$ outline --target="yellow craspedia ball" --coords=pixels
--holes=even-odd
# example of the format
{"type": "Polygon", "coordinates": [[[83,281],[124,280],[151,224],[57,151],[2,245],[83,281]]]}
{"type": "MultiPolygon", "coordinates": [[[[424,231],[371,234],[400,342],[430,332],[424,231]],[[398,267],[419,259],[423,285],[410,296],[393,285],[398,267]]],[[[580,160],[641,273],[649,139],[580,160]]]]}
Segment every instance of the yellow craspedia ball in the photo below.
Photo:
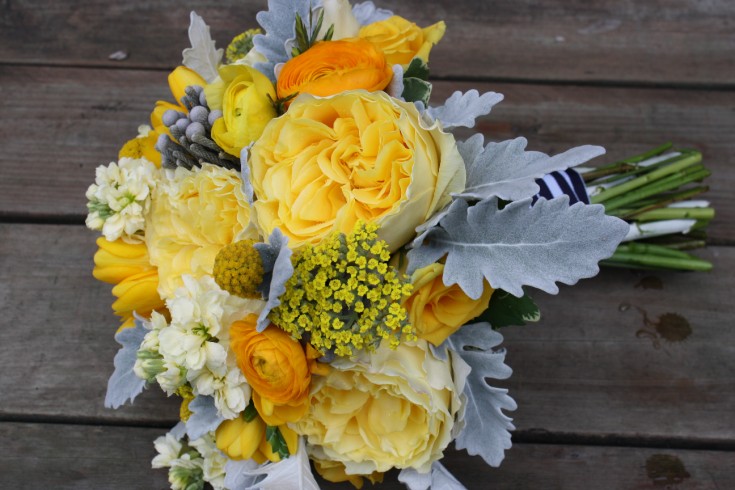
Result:
{"type": "Polygon", "coordinates": [[[215,259],[213,271],[215,282],[223,289],[234,295],[245,298],[258,298],[262,297],[257,288],[263,281],[264,270],[259,252],[255,249],[253,240],[242,240],[226,246],[220,250],[215,259]]]}

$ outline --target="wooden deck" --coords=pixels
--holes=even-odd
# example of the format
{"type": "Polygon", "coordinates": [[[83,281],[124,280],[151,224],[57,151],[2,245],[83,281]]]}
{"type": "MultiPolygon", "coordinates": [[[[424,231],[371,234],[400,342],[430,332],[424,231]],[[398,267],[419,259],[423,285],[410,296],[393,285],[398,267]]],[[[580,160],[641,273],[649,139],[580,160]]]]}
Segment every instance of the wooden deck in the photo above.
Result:
{"type": "MultiPolygon", "coordinates": [[[[488,468],[478,459],[450,450],[445,463],[469,489],[735,489],[735,203],[735,1],[655,0],[632,2],[593,0],[500,1],[490,0],[383,0],[379,4],[424,25],[446,19],[448,34],[431,55],[437,101],[455,89],[477,88],[505,93],[506,99],[479,128],[492,139],[526,135],[533,150],[558,151],[586,142],[606,146],[609,159],[631,155],[669,140],[701,149],[713,174],[709,196],[719,215],[710,228],[710,248],[701,254],[715,263],[712,274],[640,273],[612,269],[552,296],[536,294],[544,319],[536,325],[503,330],[513,376],[505,385],[517,401],[515,443],[500,469],[488,468]],[[667,341],[668,323],[646,328],[643,312],[655,322],[668,312],[682,316],[692,328],[689,337],[667,341]]],[[[84,227],[86,187],[94,180],[94,167],[113,161],[121,144],[146,120],[156,99],[168,98],[166,77],[187,44],[188,11],[194,8],[207,20],[220,47],[253,20],[266,1],[142,1],[7,0],[0,2],[0,86],[3,98],[0,120],[0,476],[0,488],[167,489],[165,471],[150,469],[154,440],[177,420],[178,406],[156,389],[149,390],[132,405],[113,412],[102,405],[116,347],[109,286],[95,281],[91,274],[95,235],[84,227]],[[130,53],[125,61],[110,61],[107,56],[120,49],[130,53]]],[[[390,474],[384,488],[402,488],[390,474]]]]}

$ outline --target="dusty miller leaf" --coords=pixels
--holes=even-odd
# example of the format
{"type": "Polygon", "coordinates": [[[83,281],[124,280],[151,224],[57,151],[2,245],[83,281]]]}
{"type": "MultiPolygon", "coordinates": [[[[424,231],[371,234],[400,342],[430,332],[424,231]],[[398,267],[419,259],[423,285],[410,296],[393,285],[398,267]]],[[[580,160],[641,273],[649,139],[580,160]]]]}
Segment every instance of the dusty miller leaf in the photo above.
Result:
{"type": "Polygon", "coordinates": [[[268,318],[270,311],[280,305],[280,297],[286,290],[286,282],[293,276],[294,269],[291,260],[292,251],[288,246],[288,238],[276,227],[269,237],[269,243],[256,243],[255,247],[260,254],[264,270],[264,278],[259,290],[266,300],[266,304],[259,316],[256,329],[260,332],[267,328],[270,322],[268,318]]]}
{"type": "Polygon", "coordinates": [[[115,340],[122,346],[114,357],[114,371],[109,379],[104,403],[105,407],[117,409],[129,400],[132,402],[143,390],[145,386],[145,381],[137,376],[133,370],[137,359],[137,353],[144,338],[148,331],[144,326],[144,322],[136,317],[134,328],[127,328],[120,331],[115,335],[115,340]]]}
{"type": "Polygon", "coordinates": [[[353,14],[357,20],[360,26],[364,26],[376,22],[388,19],[393,16],[393,12],[385,9],[376,8],[372,0],[353,5],[353,14]]]}
{"type": "MultiPolygon", "coordinates": [[[[275,76],[274,69],[277,64],[286,62],[291,58],[290,51],[287,47],[287,43],[296,37],[296,14],[306,21],[309,17],[311,1],[306,0],[268,0],[268,10],[259,12],[256,16],[257,21],[266,33],[254,36],[253,40],[256,51],[265,56],[268,62],[256,63],[254,67],[275,82],[275,76]]],[[[321,3],[315,1],[313,7],[315,8],[321,3]]]]}
{"type": "Polygon", "coordinates": [[[430,488],[434,490],[467,490],[439,461],[435,461],[431,467],[431,471],[423,474],[418,472],[412,468],[406,468],[401,471],[398,476],[398,480],[406,485],[409,490],[426,490],[430,488]]]}
{"type": "Polygon", "coordinates": [[[256,485],[263,478],[258,475],[252,476],[248,473],[259,467],[258,463],[251,459],[243,460],[234,460],[228,459],[225,465],[225,470],[224,487],[229,490],[246,490],[256,485]]]}
{"type": "Polygon", "coordinates": [[[624,221],[605,215],[603,206],[578,203],[570,206],[568,195],[552,200],[540,200],[531,208],[531,199],[513,202],[500,211],[496,197],[471,206],[460,199],[453,202],[448,214],[441,219],[439,225],[422,234],[408,254],[410,271],[426,266],[447,255],[442,281],[447,285],[458,284],[467,295],[475,299],[480,297],[485,279],[493,288],[505,290],[517,297],[523,296],[522,287],[528,285],[552,294],[558,293],[556,282],[572,285],[580,279],[595,276],[599,271],[598,262],[611,256],[630,228],[624,221]]]}
{"type": "Polygon", "coordinates": [[[183,57],[183,65],[191,69],[200,75],[208,83],[213,82],[218,76],[218,67],[221,61],[223,54],[223,49],[215,49],[215,43],[210,36],[210,28],[196,12],[192,11],[190,14],[190,24],[188,32],[189,37],[192,47],[184,49],[182,53],[183,57]]]}
{"type": "Polygon", "coordinates": [[[465,93],[456,90],[445,102],[443,106],[437,107],[429,107],[426,112],[435,120],[439,120],[445,129],[449,128],[462,126],[470,128],[474,127],[476,118],[489,114],[493,106],[503,100],[503,95],[495,92],[488,92],[481,95],[477,90],[473,89],[465,93]]]}
{"type": "Polygon", "coordinates": [[[197,395],[190,403],[189,408],[191,414],[189,418],[186,422],[186,428],[187,434],[190,440],[194,440],[199,438],[216,429],[224,419],[219,414],[214,402],[214,398],[210,396],[197,395]]]}
{"type": "Polygon", "coordinates": [[[456,449],[466,449],[470,455],[480,455],[489,465],[497,467],[504,458],[504,451],[512,446],[510,431],[515,429],[510,418],[504,414],[503,410],[515,410],[517,406],[514,400],[507,394],[507,390],[492,387],[487,384],[485,378],[508,379],[513,372],[505,363],[505,349],[495,349],[503,340],[502,335],[485,322],[463,326],[446,340],[439,348],[448,350],[452,358],[452,363],[466,363],[471,370],[467,378],[463,393],[467,400],[465,412],[466,425],[455,441],[456,449]]]}
{"type": "Polygon", "coordinates": [[[522,137],[497,143],[490,143],[482,149],[482,135],[475,135],[458,146],[467,168],[467,183],[464,191],[454,196],[480,200],[496,196],[505,200],[518,200],[533,196],[540,192],[535,180],[549,173],[573,167],[605,153],[604,147],[586,145],[574,148],[555,156],[549,156],[543,153],[534,151],[525,151],[527,140],[522,137]]]}
{"type": "Polygon", "coordinates": [[[254,477],[265,476],[265,478],[258,483],[248,487],[244,487],[243,490],[279,490],[283,489],[304,490],[320,490],[312,474],[303,438],[300,438],[298,450],[296,454],[289,457],[276,463],[268,463],[251,470],[246,470],[242,471],[243,475],[254,477]]]}

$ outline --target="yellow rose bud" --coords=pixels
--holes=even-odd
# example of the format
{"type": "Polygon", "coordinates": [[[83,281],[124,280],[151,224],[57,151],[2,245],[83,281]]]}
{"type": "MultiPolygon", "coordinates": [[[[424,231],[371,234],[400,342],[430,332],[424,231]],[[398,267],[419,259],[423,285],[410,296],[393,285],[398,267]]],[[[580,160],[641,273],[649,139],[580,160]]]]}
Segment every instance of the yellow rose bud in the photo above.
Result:
{"type": "Polygon", "coordinates": [[[142,243],[128,243],[122,240],[109,241],[103,237],[99,237],[96,242],[99,248],[94,257],[95,266],[93,270],[93,276],[98,280],[112,284],[117,284],[129,277],[139,273],[156,269],[150,263],[146,245],[142,243]]]}
{"type": "Polygon", "coordinates": [[[409,313],[409,318],[417,336],[428,341],[437,346],[463,325],[479,315],[486,310],[494,290],[486,283],[481,296],[476,300],[469,298],[457,284],[446,286],[442,279],[444,264],[435,263],[418,270],[412,275],[411,280],[414,287],[413,293],[406,301],[404,305],[409,313]]]}
{"type": "Polygon", "coordinates": [[[287,113],[271,122],[252,148],[250,157],[251,179],[258,200],[254,204],[262,233],[268,236],[276,226],[289,238],[289,245],[296,248],[305,243],[317,243],[333,231],[349,234],[359,219],[380,225],[379,237],[394,251],[414,237],[415,228],[452,200],[450,194],[464,189],[466,176],[464,164],[452,135],[442,132],[438,125],[427,128],[422,127],[419,114],[414,105],[396,100],[384,93],[359,90],[343,93],[324,99],[302,94],[291,105],[287,113]]]}
{"type": "Polygon", "coordinates": [[[205,87],[205,93],[210,110],[222,110],[223,116],[215,121],[211,133],[215,142],[229,154],[239,157],[242,149],[258,139],[267,123],[278,115],[271,101],[276,100],[276,92],[270,80],[256,69],[246,65],[226,65],[219,68],[220,79],[205,87]]]}
{"type": "Polygon", "coordinates": [[[446,30],[446,24],[442,21],[425,28],[420,28],[415,24],[399,16],[393,16],[385,20],[376,22],[363,27],[358,34],[360,38],[368,40],[382,50],[389,64],[400,64],[405,66],[409,64],[413,58],[417,57],[428,63],[431,48],[440,41],[446,30]]]}
{"type": "Polygon", "coordinates": [[[288,422],[293,422],[301,418],[308,408],[308,397],[311,380],[311,375],[303,347],[286,333],[273,325],[260,332],[256,331],[257,315],[250,315],[243,320],[233,323],[230,328],[231,348],[236,355],[237,363],[253,390],[253,402],[260,415],[268,425],[275,426],[288,422]]]}
{"type": "Polygon", "coordinates": [[[386,62],[385,56],[369,42],[357,38],[348,40],[319,42],[302,54],[286,62],[279,75],[277,89],[279,98],[283,99],[296,94],[304,93],[322,97],[330,96],[348,90],[364,89],[370,91],[379,91],[387,87],[393,76],[391,67],[386,62]]]}

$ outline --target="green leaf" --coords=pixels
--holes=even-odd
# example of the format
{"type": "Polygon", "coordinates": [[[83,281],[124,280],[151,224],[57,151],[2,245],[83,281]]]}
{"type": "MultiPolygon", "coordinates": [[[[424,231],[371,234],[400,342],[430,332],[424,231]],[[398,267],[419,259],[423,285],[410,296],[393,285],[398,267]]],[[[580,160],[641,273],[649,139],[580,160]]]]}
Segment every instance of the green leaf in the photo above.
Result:
{"type": "Polygon", "coordinates": [[[421,79],[412,77],[406,78],[404,77],[403,81],[404,85],[402,96],[407,102],[414,102],[421,101],[427,107],[433,85],[421,79]]]}
{"type": "Polygon", "coordinates": [[[429,69],[427,64],[420,58],[417,57],[412,59],[412,60],[404,73],[404,78],[417,78],[422,80],[427,81],[429,77],[429,69]]]}
{"type": "Polygon", "coordinates": [[[251,399],[249,404],[243,412],[242,415],[243,419],[247,422],[250,422],[258,416],[258,414],[257,410],[254,405],[254,404],[251,399]]]}
{"type": "Polygon", "coordinates": [[[281,459],[287,459],[290,455],[287,444],[280,431],[278,427],[270,426],[266,426],[266,440],[270,445],[273,452],[279,455],[281,459]]]}
{"type": "Polygon", "coordinates": [[[488,322],[495,329],[513,325],[523,326],[528,322],[535,322],[539,320],[541,316],[539,309],[531,297],[527,294],[520,298],[517,298],[504,290],[496,290],[491,297],[488,308],[476,319],[471,323],[478,322],[488,322]]]}

